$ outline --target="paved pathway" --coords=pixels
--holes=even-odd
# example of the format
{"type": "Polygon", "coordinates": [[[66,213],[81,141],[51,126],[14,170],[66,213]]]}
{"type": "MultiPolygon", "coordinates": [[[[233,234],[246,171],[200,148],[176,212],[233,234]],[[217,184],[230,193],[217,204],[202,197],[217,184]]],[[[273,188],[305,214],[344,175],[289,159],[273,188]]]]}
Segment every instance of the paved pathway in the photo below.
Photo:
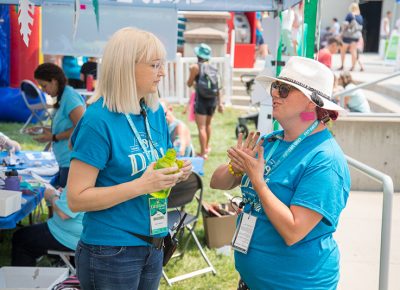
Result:
{"type": "MultiPolygon", "coordinates": [[[[377,290],[379,283],[379,262],[382,208],[382,193],[358,192],[351,192],[347,206],[343,212],[340,220],[338,230],[335,236],[341,251],[341,277],[338,289],[345,290],[377,290]]],[[[394,198],[392,228],[389,281],[389,290],[400,290],[400,194],[396,193],[394,198]]]]}

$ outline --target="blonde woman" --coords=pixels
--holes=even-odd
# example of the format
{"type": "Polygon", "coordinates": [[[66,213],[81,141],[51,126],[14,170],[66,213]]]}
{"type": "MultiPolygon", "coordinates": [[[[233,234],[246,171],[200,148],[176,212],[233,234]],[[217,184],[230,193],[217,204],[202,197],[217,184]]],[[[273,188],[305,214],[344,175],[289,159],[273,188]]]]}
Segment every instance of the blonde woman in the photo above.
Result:
{"type": "Polygon", "coordinates": [[[132,28],[123,28],[114,34],[105,47],[100,74],[94,97],[90,100],[91,104],[72,136],[73,149],[70,173],[68,181],[68,201],[72,211],[85,211],[82,236],[76,250],[77,274],[83,289],[136,289],[157,290],[162,272],[162,240],[168,231],[166,217],[166,199],[154,199],[148,194],[174,186],[178,182],[187,178],[191,170],[191,163],[187,161],[179,173],[177,167],[154,170],[155,161],[165,153],[172,145],[170,141],[164,112],[158,101],[157,87],[164,74],[165,48],[158,38],[151,33],[132,28]]]}
{"type": "Polygon", "coordinates": [[[338,69],[343,70],[344,66],[345,56],[348,49],[351,55],[352,65],[350,71],[354,70],[357,59],[357,44],[359,40],[362,35],[363,22],[363,18],[360,14],[360,10],[357,3],[352,3],[349,7],[349,12],[346,16],[343,26],[342,31],[342,39],[343,43],[341,49],[341,67],[338,69]]]}

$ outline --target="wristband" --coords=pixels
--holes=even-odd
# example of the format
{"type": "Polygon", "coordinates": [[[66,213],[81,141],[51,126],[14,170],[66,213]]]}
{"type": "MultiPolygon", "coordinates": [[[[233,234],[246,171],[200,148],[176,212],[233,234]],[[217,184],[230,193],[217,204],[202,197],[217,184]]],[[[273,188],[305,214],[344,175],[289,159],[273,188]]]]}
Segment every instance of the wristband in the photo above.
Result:
{"type": "Polygon", "coordinates": [[[56,134],[53,134],[52,136],[52,140],[53,142],[57,142],[60,141],[56,138],[56,134]]]}
{"type": "Polygon", "coordinates": [[[231,163],[229,163],[228,166],[228,170],[230,174],[236,177],[240,177],[243,176],[243,172],[236,172],[234,171],[231,163]]]}

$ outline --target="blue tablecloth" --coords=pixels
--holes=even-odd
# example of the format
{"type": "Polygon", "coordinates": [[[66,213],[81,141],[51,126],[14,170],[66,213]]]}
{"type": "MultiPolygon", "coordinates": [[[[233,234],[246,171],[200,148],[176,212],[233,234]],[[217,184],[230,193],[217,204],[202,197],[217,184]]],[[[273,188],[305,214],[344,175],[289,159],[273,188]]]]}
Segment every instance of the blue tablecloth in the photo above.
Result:
{"type": "MultiPolygon", "coordinates": [[[[6,164],[7,168],[10,169],[14,169],[19,170],[28,168],[33,167],[53,166],[57,165],[57,163],[53,155],[52,154],[52,158],[48,159],[44,158],[43,154],[46,154],[48,156],[53,153],[48,152],[32,151],[20,151],[15,154],[18,159],[18,161],[16,165],[12,165],[12,166],[6,164]],[[34,159],[30,159],[26,156],[29,154],[32,158],[34,159]]],[[[3,165],[4,161],[7,156],[7,152],[6,151],[2,151],[1,153],[0,151],[0,160],[3,165]]]]}
{"type": "Polygon", "coordinates": [[[15,228],[17,223],[30,214],[39,204],[43,198],[44,196],[44,188],[40,188],[37,190],[35,195],[24,195],[23,193],[22,198],[26,199],[26,203],[21,205],[21,209],[18,211],[6,217],[0,217],[0,229],[11,229],[15,228]]]}

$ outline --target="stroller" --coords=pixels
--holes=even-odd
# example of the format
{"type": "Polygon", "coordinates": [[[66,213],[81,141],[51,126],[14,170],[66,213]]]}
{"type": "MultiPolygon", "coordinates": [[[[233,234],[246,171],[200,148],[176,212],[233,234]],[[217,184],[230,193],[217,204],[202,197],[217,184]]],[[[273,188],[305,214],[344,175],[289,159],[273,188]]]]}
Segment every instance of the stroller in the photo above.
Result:
{"type": "MultiPolygon", "coordinates": [[[[238,118],[238,123],[235,129],[236,138],[238,138],[239,134],[242,133],[244,139],[248,136],[249,132],[247,125],[248,122],[254,122],[254,123],[257,129],[258,123],[258,119],[259,113],[258,111],[256,112],[251,112],[245,115],[238,118]]],[[[245,85],[246,89],[246,92],[250,97],[252,92],[255,80],[256,74],[244,74],[240,76],[240,78],[241,82],[245,85]]]]}

